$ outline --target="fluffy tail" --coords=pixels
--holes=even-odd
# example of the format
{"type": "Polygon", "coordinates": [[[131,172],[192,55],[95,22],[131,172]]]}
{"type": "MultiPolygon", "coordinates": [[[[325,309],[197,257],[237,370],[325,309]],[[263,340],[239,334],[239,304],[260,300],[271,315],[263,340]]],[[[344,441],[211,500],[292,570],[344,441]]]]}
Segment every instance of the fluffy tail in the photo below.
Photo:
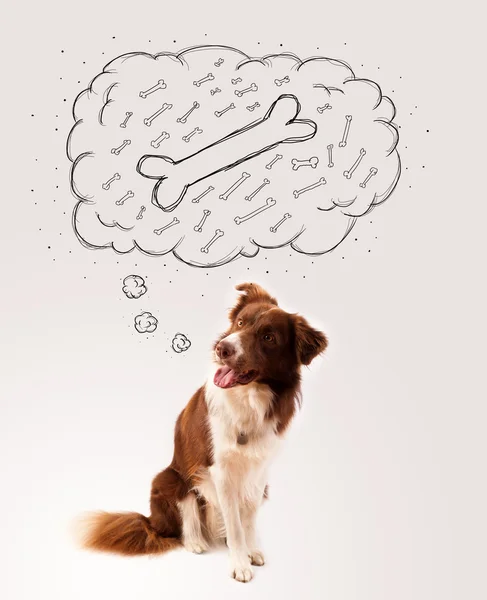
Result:
{"type": "Polygon", "coordinates": [[[81,528],[80,534],[82,546],[87,549],[109,552],[125,555],[140,555],[162,553],[181,546],[180,540],[175,537],[161,537],[150,524],[149,519],[139,513],[114,513],[98,512],[84,516],[79,524],[81,528]]]}

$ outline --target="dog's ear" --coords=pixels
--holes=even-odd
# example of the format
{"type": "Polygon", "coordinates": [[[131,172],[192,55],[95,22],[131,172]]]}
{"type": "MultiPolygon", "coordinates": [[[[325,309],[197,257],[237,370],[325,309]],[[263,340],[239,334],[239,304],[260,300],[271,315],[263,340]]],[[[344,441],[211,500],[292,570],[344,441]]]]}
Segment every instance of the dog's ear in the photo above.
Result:
{"type": "Polygon", "coordinates": [[[301,364],[305,365],[309,365],[313,359],[325,351],[328,345],[328,341],[325,334],[311,327],[307,321],[302,317],[297,314],[294,318],[294,323],[296,339],[296,345],[298,357],[301,364]]]}
{"type": "Polygon", "coordinates": [[[229,314],[229,319],[233,322],[238,314],[242,309],[246,305],[253,302],[260,302],[277,306],[277,300],[274,298],[260,286],[254,283],[243,283],[236,286],[236,290],[243,292],[239,297],[235,306],[231,310],[229,314]]]}

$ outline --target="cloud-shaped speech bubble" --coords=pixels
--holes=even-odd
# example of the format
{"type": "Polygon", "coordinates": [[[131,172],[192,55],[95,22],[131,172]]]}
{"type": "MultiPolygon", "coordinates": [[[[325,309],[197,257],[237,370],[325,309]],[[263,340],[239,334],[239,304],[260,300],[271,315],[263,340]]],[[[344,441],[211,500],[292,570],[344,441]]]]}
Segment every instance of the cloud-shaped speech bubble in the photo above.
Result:
{"type": "Polygon", "coordinates": [[[122,290],[128,298],[133,299],[138,299],[148,291],[145,285],[145,281],[142,277],[135,275],[128,275],[123,281],[123,286],[122,290]]]}
{"type": "Polygon", "coordinates": [[[153,316],[150,312],[143,312],[135,317],[134,322],[135,329],[140,333],[153,333],[157,328],[158,322],[157,318],[153,316]]]}
{"type": "Polygon", "coordinates": [[[190,341],[185,334],[177,333],[174,337],[172,341],[172,348],[176,353],[180,353],[188,350],[191,345],[190,341]]]}
{"type": "Polygon", "coordinates": [[[341,61],[318,57],[302,60],[290,53],[253,58],[235,49],[219,46],[202,46],[179,52],[154,55],[143,53],[126,54],[110,62],[74,102],[75,123],[68,138],[67,151],[72,164],[71,187],[77,199],[73,221],[78,239],[89,248],[112,248],[120,254],[137,249],[151,256],[171,253],[189,265],[204,267],[218,266],[236,258],[256,256],[260,248],[272,249],[289,245],[298,252],[313,255],[327,253],[343,241],[358,220],[391,196],[401,174],[394,106],[373,81],[356,78],[348,65],[341,61]]]}

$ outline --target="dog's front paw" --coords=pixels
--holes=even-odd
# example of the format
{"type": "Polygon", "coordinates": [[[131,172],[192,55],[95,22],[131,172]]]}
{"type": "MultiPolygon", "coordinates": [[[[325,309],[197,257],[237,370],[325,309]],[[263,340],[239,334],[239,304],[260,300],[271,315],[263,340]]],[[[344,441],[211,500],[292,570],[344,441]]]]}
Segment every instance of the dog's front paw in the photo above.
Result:
{"type": "Polygon", "coordinates": [[[249,553],[250,561],[251,559],[251,564],[255,566],[263,566],[265,563],[264,555],[261,551],[256,549],[252,549],[249,553]]]}
{"type": "Polygon", "coordinates": [[[185,540],[184,545],[185,549],[192,553],[201,554],[207,551],[209,547],[205,540],[185,540]]]}
{"type": "Polygon", "coordinates": [[[231,576],[238,581],[243,582],[249,582],[253,577],[253,572],[251,566],[250,558],[248,556],[244,557],[231,557],[231,565],[230,572],[231,576]]]}

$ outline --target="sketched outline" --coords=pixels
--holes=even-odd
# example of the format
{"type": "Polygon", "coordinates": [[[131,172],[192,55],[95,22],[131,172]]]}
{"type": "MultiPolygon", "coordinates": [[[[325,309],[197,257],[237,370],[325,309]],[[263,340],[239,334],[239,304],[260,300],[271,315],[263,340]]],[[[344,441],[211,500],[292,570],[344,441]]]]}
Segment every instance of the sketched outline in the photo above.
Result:
{"type": "MultiPolygon", "coordinates": [[[[139,51],[121,54],[108,62],[100,73],[93,77],[86,88],[77,94],[73,102],[71,113],[75,122],[68,135],[65,146],[67,158],[71,163],[69,178],[71,192],[78,201],[73,209],[72,224],[76,236],[84,247],[95,250],[109,248],[118,255],[128,254],[136,250],[147,256],[162,256],[172,253],[179,262],[198,268],[215,268],[241,258],[255,258],[262,249],[276,249],[287,246],[299,253],[314,256],[325,254],[335,250],[351,232],[358,218],[367,214],[389,198],[397,186],[402,170],[401,160],[397,148],[399,140],[399,131],[394,122],[397,112],[395,105],[389,96],[383,94],[379,84],[369,79],[356,77],[352,68],[346,61],[322,56],[312,56],[301,60],[296,54],[288,52],[267,54],[262,57],[253,57],[234,47],[226,45],[208,44],[190,46],[177,52],[165,51],[154,54],[139,51]],[[352,81],[359,81],[374,87],[377,92],[377,100],[374,109],[383,101],[387,101],[392,108],[391,120],[377,119],[376,122],[381,122],[392,131],[393,140],[387,156],[396,151],[398,159],[398,169],[395,180],[381,196],[376,194],[368,208],[359,216],[346,214],[350,219],[346,232],[340,241],[326,251],[315,253],[306,252],[297,245],[296,241],[306,229],[305,225],[290,241],[279,245],[265,246],[257,243],[253,238],[248,238],[256,250],[253,254],[242,245],[238,251],[238,245],[224,257],[210,265],[185,260],[175,251],[185,238],[183,234],[171,249],[161,252],[148,252],[141,248],[136,240],[132,240],[132,248],[123,252],[116,249],[113,241],[100,246],[89,243],[79,233],[75,226],[77,212],[82,204],[95,204],[89,197],[85,197],[78,191],[74,181],[73,173],[80,160],[95,155],[90,150],[73,159],[71,151],[71,139],[76,127],[84,121],[77,117],[75,109],[77,102],[84,94],[94,93],[93,86],[97,79],[108,73],[114,73],[110,68],[113,63],[127,60],[135,56],[144,56],[153,60],[163,57],[167,57],[190,70],[184,56],[193,52],[211,51],[216,49],[227,50],[240,55],[242,59],[235,69],[237,71],[250,62],[257,62],[268,67],[271,66],[269,60],[279,57],[292,59],[296,63],[289,69],[298,71],[307,63],[313,61],[327,62],[335,66],[340,66],[347,70],[349,74],[342,82],[343,86],[352,81]]],[[[345,94],[345,90],[335,87],[328,87],[318,82],[312,87],[322,88],[329,97],[332,91],[345,94]]],[[[317,210],[326,211],[339,207],[339,200],[332,201],[333,206],[328,209],[317,207],[317,210]]],[[[106,91],[108,96],[118,82],[114,82],[106,91]]],[[[99,116],[99,124],[103,126],[103,106],[99,116]]],[[[110,104],[112,100],[107,96],[105,105],[110,104]]],[[[113,226],[123,228],[115,221],[113,226]]]]}

